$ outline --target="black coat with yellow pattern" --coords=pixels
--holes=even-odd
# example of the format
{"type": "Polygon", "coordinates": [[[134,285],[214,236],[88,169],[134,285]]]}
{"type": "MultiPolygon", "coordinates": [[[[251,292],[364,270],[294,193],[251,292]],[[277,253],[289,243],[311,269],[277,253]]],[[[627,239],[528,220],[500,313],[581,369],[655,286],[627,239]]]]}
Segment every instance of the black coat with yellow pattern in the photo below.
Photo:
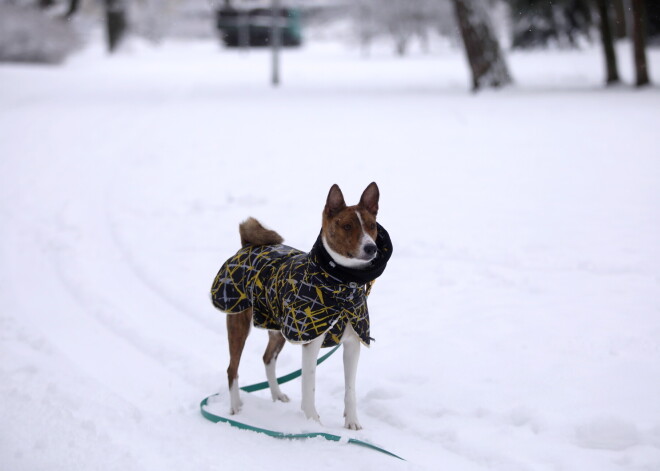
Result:
{"type": "Polygon", "coordinates": [[[307,254],[285,245],[245,246],[223,264],[214,281],[211,291],[211,295],[214,306],[228,314],[235,314],[253,307],[253,324],[257,327],[280,331],[287,340],[296,343],[306,343],[326,333],[322,347],[334,346],[339,343],[346,327],[349,322],[364,344],[369,345],[371,340],[367,302],[368,285],[383,272],[392,252],[392,245],[389,236],[383,227],[378,225],[377,245],[378,255],[367,268],[362,270],[346,268],[336,264],[324,248],[319,236],[312,250],[307,254]]]}

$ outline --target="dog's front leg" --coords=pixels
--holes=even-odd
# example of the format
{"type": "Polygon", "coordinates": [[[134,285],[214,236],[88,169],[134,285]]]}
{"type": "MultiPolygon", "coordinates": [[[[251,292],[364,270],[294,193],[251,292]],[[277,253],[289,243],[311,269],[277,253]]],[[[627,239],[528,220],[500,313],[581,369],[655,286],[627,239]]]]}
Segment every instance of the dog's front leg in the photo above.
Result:
{"type": "Polygon", "coordinates": [[[321,336],[302,346],[302,402],[301,407],[307,419],[312,419],[320,423],[320,418],[315,406],[315,381],[317,361],[318,355],[324,339],[325,335],[321,336]]]}
{"type": "Polygon", "coordinates": [[[357,416],[356,385],[357,366],[360,354],[360,341],[358,336],[352,327],[349,323],[343,336],[342,335],[344,369],[345,381],[345,409],[344,413],[345,419],[345,427],[352,430],[358,430],[362,429],[357,416]]]}

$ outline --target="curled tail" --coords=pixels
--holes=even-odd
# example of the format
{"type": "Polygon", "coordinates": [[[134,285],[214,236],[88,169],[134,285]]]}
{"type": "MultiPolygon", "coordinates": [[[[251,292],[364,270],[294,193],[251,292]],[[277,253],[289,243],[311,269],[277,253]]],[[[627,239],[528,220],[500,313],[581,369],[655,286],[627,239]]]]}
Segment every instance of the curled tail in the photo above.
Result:
{"type": "Polygon", "coordinates": [[[265,228],[259,221],[251,217],[239,225],[239,230],[242,246],[253,245],[257,246],[279,244],[283,242],[283,238],[275,231],[265,228]]]}

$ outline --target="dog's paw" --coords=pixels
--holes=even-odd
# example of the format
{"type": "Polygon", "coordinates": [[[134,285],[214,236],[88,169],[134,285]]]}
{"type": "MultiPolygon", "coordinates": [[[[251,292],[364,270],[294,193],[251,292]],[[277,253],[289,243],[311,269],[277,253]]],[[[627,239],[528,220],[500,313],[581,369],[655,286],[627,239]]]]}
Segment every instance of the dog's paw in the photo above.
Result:
{"type": "Polygon", "coordinates": [[[357,418],[357,413],[354,409],[349,411],[345,410],[344,412],[345,424],[345,428],[352,430],[361,430],[362,428],[357,418]]]}
{"type": "Polygon", "coordinates": [[[351,421],[347,419],[345,422],[345,428],[349,429],[350,430],[360,430],[363,428],[362,427],[357,420],[351,421]]]}
{"type": "Polygon", "coordinates": [[[273,400],[273,402],[277,402],[278,401],[286,403],[290,402],[290,401],[289,397],[286,394],[282,393],[278,393],[280,394],[274,395],[272,396],[273,400]]]}
{"type": "Polygon", "coordinates": [[[236,403],[232,403],[229,411],[230,415],[234,415],[238,414],[241,410],[243,405],[243,402],[241,401],[237,401],[236,403]]]}
{"type": "Polygon", "coordinates": [[[361,430],[362,428],[357,418],[357,414],[353,411],[350,413],[344,412],[345,424],[345,428],[349,429],[350,430],[361,430]]]}
{"type": "Polygon", "coordinates": [[[321,425],[320,417],[316,410],[309,411],[303,410],[305,414],[306,419],[309,420],[316,422],[321,425]]]}

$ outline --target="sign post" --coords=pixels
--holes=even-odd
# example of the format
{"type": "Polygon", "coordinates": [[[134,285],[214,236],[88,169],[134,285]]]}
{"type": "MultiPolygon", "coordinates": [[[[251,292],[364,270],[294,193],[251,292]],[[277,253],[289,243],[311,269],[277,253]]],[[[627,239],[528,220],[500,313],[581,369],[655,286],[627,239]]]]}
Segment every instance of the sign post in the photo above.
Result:
{"type": "Polygon", "coordinates": [[[282,29],[280,25],[281,19],[281,6],[280,4],[281,0],[272,0],[271,5],[271,17],[272,21],[271,26],[271,35],[272,63],[272,69],[271,82],[274,87],[277,87],[280,83],[280,52],[282,40],[282,29]]]}

